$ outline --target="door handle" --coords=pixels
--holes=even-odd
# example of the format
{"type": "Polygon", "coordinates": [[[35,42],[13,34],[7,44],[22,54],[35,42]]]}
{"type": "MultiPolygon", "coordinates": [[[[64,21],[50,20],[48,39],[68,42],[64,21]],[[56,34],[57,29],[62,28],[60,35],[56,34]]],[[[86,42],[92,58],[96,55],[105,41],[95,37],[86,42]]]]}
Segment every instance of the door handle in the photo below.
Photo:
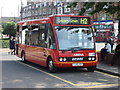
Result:
{"type": "Polygon", "coordinates": [[[43,51],[44,49],[43,54],[43,56],[47,56],[45,51],[46,49],[44,47],[43,51]]]}
{"type": "Polygon", "coordinates": [[[45,52],[44,52],[43,56],[47,56],[45,52]]]}

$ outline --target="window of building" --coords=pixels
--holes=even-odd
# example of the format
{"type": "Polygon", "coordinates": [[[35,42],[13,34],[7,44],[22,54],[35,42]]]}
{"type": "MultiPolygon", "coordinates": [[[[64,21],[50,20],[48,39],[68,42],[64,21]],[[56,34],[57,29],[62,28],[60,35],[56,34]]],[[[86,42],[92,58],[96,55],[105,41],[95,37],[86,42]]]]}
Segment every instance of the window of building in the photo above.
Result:
{"type": "Polygon", "coordinates": [[[47,2],[44,2],[44,7],[48,6],[47,5],[47,2]]]}
{"type": "Polygon", "coordinates": [[[28,9],[31,10],[31,6],[29,6],[28,9]]]}
{"type": "Polygon", "coordinates": [[[46,9],[43,9],[43,14],[46,14],[46,9]]]}
{"type": "Polygon", "coordinates": [[[57,2],[53,2],[54,4],[55,7],[57,4],[57,2]]]}
{"type": "Polygon", "coordinates": [[[36,15],[38,15],[38,11],[36,9],[35,14],[36,15]]]}
{"type": "Polygon", "coordinates": [[[67,8],[67,5],[65,5],[64,10],[64,12],[70,12],[70,8],[67,8]]]}
{"type": "Polygon", "coordinates": [[[77,4],[76,7],[75,6],[74,10],[79,10],[79,6],[77,4]]]}
{"type": "Polygon", "coordinates": [[[51,14],[51,8],[49,8],[49,14],[51,14]]]}
{"type": "Polygon", "coordinates": [[[58,14],[63,14],[63,8],[62,7],[58,7],[58,14]]]}
{"type": "Polygon", "coordinates": [[[39,11],[39,15],[43,14],[42,13],[40,9],[39,11]]]}

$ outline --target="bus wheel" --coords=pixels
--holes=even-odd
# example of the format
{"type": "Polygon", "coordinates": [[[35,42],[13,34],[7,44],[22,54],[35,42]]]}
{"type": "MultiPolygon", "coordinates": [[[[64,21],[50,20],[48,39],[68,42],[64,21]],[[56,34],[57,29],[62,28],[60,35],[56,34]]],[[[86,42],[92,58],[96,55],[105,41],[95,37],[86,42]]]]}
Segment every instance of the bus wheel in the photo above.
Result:
{"type": "Polygon", "coordinates": [[[54,65],[52,59],[49,59],[48,64],[48,68],[51,73],[53,73],[57,71],[57,69],[54,65]]]}
{"type": "Polygon", "coordinates": [[[94,72],[94,71],[96,68],[96,66],[91,66],[93,67],[89,67],[86,69],[90,72],[94,72]]]}
{"type": "Polygon", "coordinates": [[[26,53],[22,52],[22,57],[21,55],[22,62],[23,62],[27,61],[25,59],[25,54],[26,53]]]}

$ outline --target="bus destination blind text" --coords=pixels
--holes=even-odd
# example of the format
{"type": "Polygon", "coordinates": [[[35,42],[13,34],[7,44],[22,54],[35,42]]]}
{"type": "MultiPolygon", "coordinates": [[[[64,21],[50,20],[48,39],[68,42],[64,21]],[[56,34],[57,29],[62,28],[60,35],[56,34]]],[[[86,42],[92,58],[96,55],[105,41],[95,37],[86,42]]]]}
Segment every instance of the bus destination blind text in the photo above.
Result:
{"type": "Polygon", "coordinates": [[[75,25],[90,25],[90,17],[55,17],[55,24],[63,24],[72,25],[70,24],[75,25]]]}

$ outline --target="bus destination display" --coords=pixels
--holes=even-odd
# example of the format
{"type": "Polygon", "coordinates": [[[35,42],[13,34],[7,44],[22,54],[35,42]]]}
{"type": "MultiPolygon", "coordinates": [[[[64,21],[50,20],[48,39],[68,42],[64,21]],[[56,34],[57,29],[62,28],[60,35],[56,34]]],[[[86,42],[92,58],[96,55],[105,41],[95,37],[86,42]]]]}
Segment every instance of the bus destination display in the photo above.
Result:
{"type": "Polygon", "coordinates": [[[55,17],[54,22],[55,20],[55,24],[61,24],[74,25],[90,25],[90,17],[55,17]]]}

